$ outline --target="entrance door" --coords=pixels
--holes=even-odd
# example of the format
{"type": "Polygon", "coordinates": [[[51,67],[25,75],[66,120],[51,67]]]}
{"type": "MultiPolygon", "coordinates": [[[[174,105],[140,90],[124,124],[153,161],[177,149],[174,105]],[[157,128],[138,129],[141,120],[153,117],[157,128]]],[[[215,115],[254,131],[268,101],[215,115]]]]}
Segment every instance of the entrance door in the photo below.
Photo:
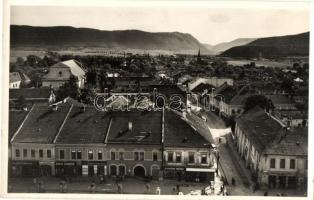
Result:
{"type": "Polygon", "coordinates": [[[268,180],[269,188],[272,188],[270,189],[275,188],[276,184],[276,176],[274,176],[270,175],[269,177],[268,175],[268,180]]]}
{"type": "Polygon", "coordinates": [[[125,176],[125,166],[121,165],[119,167],[119,176],[125,176]]]}
{"type": "Polygon", "coordinates": [[[112,176],[116,176],[117,174],[117,167],[115,165],[111,165],[110,168],[110,175],[112,176]]]}
{"type": "Polygon", "coordinates": [[[296,189],[297,187],[297,178],[294,176],[290,176],[292,177],[288,177],[288,188],[292,189],[296,189]]]}
{"type": "Polygon", "coordinates": [[[88,175],[90,176],[94,176],[94,166],[93,165],[89,165],[88,168],[88,175]]]}
{"type": "Polygon", "coordinates": [[[134,168],[134,176],[143,177],[145,177],[145,171],[144,167],[140,166],[138,166],[134,168]]]}

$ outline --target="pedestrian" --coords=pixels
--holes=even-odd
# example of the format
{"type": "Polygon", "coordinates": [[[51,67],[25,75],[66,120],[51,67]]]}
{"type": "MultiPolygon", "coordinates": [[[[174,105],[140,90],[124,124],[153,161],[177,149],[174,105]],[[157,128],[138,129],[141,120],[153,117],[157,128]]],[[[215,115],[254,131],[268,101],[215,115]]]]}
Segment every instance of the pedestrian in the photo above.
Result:
{"type": "Polygon", "coordinates": [[[268,191],[265,191],[264,194],[264,196],[268,196],[268,191]]]}
{"type": "Polygon", "coordinates": [[[65,182],[63,185],[63,193],[67,193],[67,184],[65,182]]]}
{"type": "Polygon", "coordinates": [[[156,188],[156,194],[159,195],[161,194],[161,190],[159,186],[156,188]]]}
{"type": "Polygon", "coordinates": [[[118,193],[121,194],[122,194],[122,188],[123,190],[122,185],[121,183],[120,183],[118,183],[118,193]]]}
{"type": "Polygon", "coordinates": [[[232,184],[234,187],[236,183],[234,177],[232,177],[232,184]]]}
{"type": "Polygon", "coordinates": [[[224,186],[223,195],[224,196],[228,196],[227,192],[227,188],[225,187],[224,186]]]}
{"type": "Polygon", "coordinates": [[[150,193],[150,184],[148,183],[146,183],[145,186],[146,193],[150,193]]]}
{"type": "Polygon", "coordinates": [[[59,184],[59,192],[62,193],[63,193],[63,183],[61,181],[59,184]]]}
{"type": "Polygon", "coordinates": [[[176,191],[179,192],[180,192],[180,187],[178,183],[176,186],[176,191]]]}

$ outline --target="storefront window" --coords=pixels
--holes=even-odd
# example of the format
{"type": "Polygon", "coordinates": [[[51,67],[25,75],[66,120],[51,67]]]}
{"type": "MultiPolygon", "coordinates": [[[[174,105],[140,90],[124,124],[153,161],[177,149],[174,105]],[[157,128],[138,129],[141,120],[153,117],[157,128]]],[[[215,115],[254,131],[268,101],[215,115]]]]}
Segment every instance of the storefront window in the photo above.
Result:
{"type": "Polygon", "coordinates": [[[82,159],[82,152],[81,151],[77,151],[77,159],[82,159]]]}
{"type": "Polygon", "coordinates": [[[181,153],[176,153],[176,162],[179,163],[181,162],[181,153]]]}
{"type": "Polygon", "coordinates": [[[41,148],[39,151],[39,157],[42,158],[43,158],[43,150],[41,148]]]}
{"type": "Polygon", "coordinates": [[[51,158],[51,150],[47,150],[47,158],[51,158]]]}
{"type": "Polygon", "coordinates": [[[27,149],[23,149],[23,157],[25,157],[26,159],[27,155],[27,149]]]}
{"type": "Polygon", "coordinates": [[[194,153],[189,153],[189,163],[194,163],[194,153]]]}
{"type": "Polygon", "coordinates": [[[15,153],[16,157],[20,157],[20,150],[18,149],[16,149],[15,153]]]}
{"type": "Polygon", "coordinates": [[[111,152],[111,160],[115,160],[115,152],[111,152]]]}
{"type": "Polygon", "coordinates": [[[98,160],[102,160],[102,151],[98,151],[98,160]]]}
{"type": "Polygon", "coordinates": [[[157,152],[153,152],[153,161],[157,161],[158,157],[158,156],[157,152]]]}
{"type": "Polygon", "coordinates": [[[201,162],[202,164],[206,164],[207,162],[207,155],[206,154],[202,154],[201,157],[201,162]]]}
{"type": "Polygon", "coordinates": [[[93,160],[93,152],[94,151],[90,150],[88,152],[88,158],[89,160],[93,160]]]}
{"type": "Polygon", "coordinates": [[[76,151],[71,151],[71,159],[74,159],[72,160],[76,159],[76,151]]]}
{"type": "Polygon", "coordinates": [[[124,152],[119,152],[119,160],[124,160],[124,152]]]}
{"type": "Polygon", "coordinates": [[[64,151],[65,150],[60,150],[59,154],[60,152],[60,159],[64,159],[65,156],[64,151]]]}

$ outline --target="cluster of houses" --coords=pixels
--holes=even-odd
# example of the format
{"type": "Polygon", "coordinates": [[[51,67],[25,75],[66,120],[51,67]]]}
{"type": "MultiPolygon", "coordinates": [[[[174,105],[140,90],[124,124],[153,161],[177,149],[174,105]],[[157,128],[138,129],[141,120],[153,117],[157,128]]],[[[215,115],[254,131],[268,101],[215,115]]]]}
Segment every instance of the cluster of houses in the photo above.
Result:
{"type": "MultiPolygon", "coordinates": [[[[87,106],[64,101],[63,103],[55,103],[55,96],[51,88],[56,89],[69,80],[71,75],[75,75],[79,89],[85,86],[85,70],[76,60],[69,60],[52,65],[48,74],[43,77],[43,87],[30,89],[24,88],[19,89],[18,73],[10,73],[10,107],[16,108],[15,104],[20,101],[20,96],[23,96],[30,109],[10,109],[9,137],[10,141],[10,175],[15,176],[34,176],[41,175],[64,176],[93,176],[97,175],[114,176],[132,176],[151,177],[157,179],[178,177],[188,180],[213,181],[217,168],[215,155],[211,144],[206,140],[192,127],[187,122],[184,113],[175,112],[168,106],[162,105],[163,109],[147,111],[136,110],[132,109],[125,112],[112,110],[100,111],[87,106]]],[[[247,167],[252,173],[252,177],[257,183],[266,185],[272,188],[291,187],[304,187],[307,181],[307,112],[298,110],[295,100],[286,94],[273,90],[262,84],[240,84],[231,78],[203,77],[194,78],[188,75],[184,75],[177,80],[177,84],[163,85],[147,77],[124,77],[108,76],[108,85],[115,82],[110,95],[106,100],[110,108],[112,105],[123,106],[134,104],[134,97],[140,93],[151,93],[157,90],[169,99],[174,93],[184,96],[183,102],[187,102],[186,92],[191,92],[196,99],[202,102],[205,96],[209,97],[210,106],[218,110],[220,115],[225,118],[235,118],[236,125],[234,131],[231,135],[237,150],[247,167]],[[273,104],[274,108],[271,112],[256,107],[248,111],[244,110],[245,102],[248,97],[261,93],[273,104]]],[[[148,97],[146,104],[153,106],[154,102],[148,97]]],[[[297,103],[303,100],[299,99],[297,103]]]]}

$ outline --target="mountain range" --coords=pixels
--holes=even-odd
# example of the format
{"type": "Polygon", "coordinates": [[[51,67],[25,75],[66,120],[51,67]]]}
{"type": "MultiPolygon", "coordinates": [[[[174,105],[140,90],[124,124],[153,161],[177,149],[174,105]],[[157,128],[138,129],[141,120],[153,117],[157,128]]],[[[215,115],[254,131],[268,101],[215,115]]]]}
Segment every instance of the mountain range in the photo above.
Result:
{"type": "Polygon", "coordinates": [[[129,30],[105,31],[87,28],[76,28],[68,26],[44,27],[39,27],[15,25],[11,25],[10,29],[11,45],[13,47],[56,47],[60,48],[73,47],[92,47],[115,48],[143,49],[146,50],[168,50],[172,51],[191,50],[197,52],[199,48],[202,51],[208,51],[198,40],[188,33],[172,32],[146,32],[138,30],[129,30]]]}
{"type": "Polygon", "coordinates": [[[213,52],[213,54],[219,54],[233,47],[238,46],[245,45],[257,39],[258,38],[240,38],[233,40],[229,42],[225,42],[221,43],[215,45],[203,44],[209,51],[213,52]]]}
{"type": "Polygon", "coordinates": [[[239,46],[235,46],[221,53],[222,56],[231,57],[247,57],[245,58],[259,57],[272,58],[270,57],[293,56],[309,56],[309,39],[310,33],[306,32],[301,34],[282,36],[262,38],[257,39],[247,44],[239,46]]]}

